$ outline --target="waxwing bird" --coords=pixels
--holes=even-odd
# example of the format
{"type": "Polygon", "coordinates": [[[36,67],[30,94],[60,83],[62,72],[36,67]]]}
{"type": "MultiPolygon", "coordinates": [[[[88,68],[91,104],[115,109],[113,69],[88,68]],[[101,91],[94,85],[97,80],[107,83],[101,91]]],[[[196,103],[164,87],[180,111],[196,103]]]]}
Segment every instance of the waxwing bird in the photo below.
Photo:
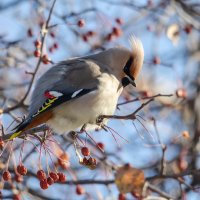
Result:
{"type": "Polygon", "coordinates": [[[143,64],[144,56],[143,46],[139,39],[131,37],[130,42],[131,50],[123,47],[119,47],[111,48],[102,52],[84,57],[74,58],[60,62],[54,66],[41,76],[37,82],[33,92],[29,108],[29,112],[27,118],[14,129],[15,131],[10,138],[11,139],[19,136],[22,132],[42,124],[45,123],[56,132],[62,134],[68,131],[74,131],[80,128],[84,125],[89,129],[96,127],[96,120],[101,115],[112,115],[115,111],[118,99],[124,87],[126,87],[129,83],[135,86],[135,80],[139,73],[143,64]]]}

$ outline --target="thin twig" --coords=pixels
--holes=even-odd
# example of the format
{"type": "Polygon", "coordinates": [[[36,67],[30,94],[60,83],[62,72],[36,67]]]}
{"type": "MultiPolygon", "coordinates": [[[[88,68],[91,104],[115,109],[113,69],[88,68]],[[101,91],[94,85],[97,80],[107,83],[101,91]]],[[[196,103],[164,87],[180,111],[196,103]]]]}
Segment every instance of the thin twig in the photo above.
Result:
{"type": "Polygon", "coordinates": [[[146,97],[138,97],[134,99],[120,103],[117,104],[117,106],[119,106],[134,102],[142,100],[150,99],[160,97],[171,97],[174,95],[172,94],[157,94],[157,95],[146,97]]]}

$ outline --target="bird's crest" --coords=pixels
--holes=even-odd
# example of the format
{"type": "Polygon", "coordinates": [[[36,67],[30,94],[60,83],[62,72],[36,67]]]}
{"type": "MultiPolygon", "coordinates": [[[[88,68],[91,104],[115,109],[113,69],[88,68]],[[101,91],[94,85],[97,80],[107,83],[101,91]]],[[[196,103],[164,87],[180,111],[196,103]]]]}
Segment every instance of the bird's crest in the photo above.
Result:
{"type": "Polygon", "coordinates": [[[143,64],[144,58],[144,51],[142,43],[139,39],[132,35],[131,34],[129,41],[132,51],[133,62],[132,65],[134,67],[131,67],[131,74],[135,79],[139,73],[141,68],[143,64]]]}

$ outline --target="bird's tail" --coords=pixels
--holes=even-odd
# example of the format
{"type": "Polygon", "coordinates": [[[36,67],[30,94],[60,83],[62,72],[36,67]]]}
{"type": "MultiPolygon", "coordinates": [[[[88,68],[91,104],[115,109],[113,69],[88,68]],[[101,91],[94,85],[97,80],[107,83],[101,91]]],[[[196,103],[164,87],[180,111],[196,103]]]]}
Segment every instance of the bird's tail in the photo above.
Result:
{"type": "Polygon", "coordinates": [[[11,130],[15,132],[11,133],[11,136],[9,136],[9,140],[11,140],[19,136],[22,132],[26,130],[26,127],[30,124],[30,120],[27,120],[27,119],[23,121],[14,128],[11,130]]]}

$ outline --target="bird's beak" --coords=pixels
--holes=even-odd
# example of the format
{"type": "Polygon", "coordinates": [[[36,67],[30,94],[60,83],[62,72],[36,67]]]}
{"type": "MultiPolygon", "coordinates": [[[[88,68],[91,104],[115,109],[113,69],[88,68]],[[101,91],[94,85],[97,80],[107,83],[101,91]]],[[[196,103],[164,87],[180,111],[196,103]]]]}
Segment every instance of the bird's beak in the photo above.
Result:
{"type": "Polygon", "coordinates": [[[134,86],[135,88],[136,86],[134,78],[128,77],[130,76],[126,76],[122,78],[122,86],[125,87],[130,84],[134,86]]]}
{"type": "Polygon", "coordinates": [[[130,78],[130,81],[129,79],[131,86],[132,84],[135,88],[136,86],[136,85],[135,81],[130,78]]]}
{"type": "Polygon", "coordinates": [[[136,87],[135,79],[133,78],[128,76],[129,81],[132,86],[136,87]]]}

